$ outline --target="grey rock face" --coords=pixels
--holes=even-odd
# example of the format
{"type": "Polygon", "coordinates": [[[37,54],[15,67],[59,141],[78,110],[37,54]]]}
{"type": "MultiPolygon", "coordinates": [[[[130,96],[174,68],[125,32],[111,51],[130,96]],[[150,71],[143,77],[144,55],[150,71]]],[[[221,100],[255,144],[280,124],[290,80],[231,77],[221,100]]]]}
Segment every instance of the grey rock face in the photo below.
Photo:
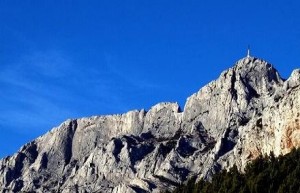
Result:
{"type": "Polygon", "coordinates": [[[22,147],[17,153],[0,161],[0,192],[61,192],[65,193],[76,192],[95,192],[128,193],[158,192],[164,189],[171,189],[193,176],[208,178],[214,173],[222,169],[230,169],[235,163],[242,172],[246,164],[260,155],[273,152],[277,155],[288,153],[293,147],[300,147],[300,70],[295,70],[289,79],[284,81],[270,63],[250,56],[240,60],[231,68],[223,72],[217,80],[213,81],[188,98],[183,113],[177,103],[161,103],[156,105],[149,110],[133,111],[120,115],[98,116],[73,120],[68,120],[53,130],[22,147]]]}

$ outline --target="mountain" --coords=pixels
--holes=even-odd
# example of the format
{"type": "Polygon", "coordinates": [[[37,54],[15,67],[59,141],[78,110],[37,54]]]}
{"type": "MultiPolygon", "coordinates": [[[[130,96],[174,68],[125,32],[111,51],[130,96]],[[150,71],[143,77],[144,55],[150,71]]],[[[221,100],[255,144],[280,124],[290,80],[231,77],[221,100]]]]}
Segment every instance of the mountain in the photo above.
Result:
{"type": "Polygon", "coordinates": [[[25,145],[15,155],[0,160],[0,191],[5,192],[61,192],[65,193],[74,192],[78,193],[87,192],[130,193],[158,192],[162,190],[174,188],[191,177],[208,179],[215,173],[223,169],[229,169],[235,164],[240,171],[244,171],[246,164],[259,156],[273,152],[276,156],[289,153],[293,147],[300,147],[300,70],[294,70],[291,76],[286,80],[282,79],[276,69],[270,64],[264,60],[252,57],[245,57],[240,60],[231,68],[223,72],[217,80],[213,81],[188,98],[183,111],[181,111],[177,103],[160,103],[154,106],[149,110],[132,111],[119,115],[97,116],[72,120],[68,120],[44,135],[25,145]]]}

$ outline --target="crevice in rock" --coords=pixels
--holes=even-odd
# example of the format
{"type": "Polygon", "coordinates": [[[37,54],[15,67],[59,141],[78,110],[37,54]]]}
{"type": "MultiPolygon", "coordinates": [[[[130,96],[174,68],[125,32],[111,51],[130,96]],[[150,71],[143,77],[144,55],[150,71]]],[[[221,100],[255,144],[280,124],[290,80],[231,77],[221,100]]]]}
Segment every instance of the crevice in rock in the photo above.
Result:
{"type": "Polygon", "coordinates": [[[262,124],[262,118],[259,118],[256,122],[256,126],[261,129],[262,129],[263,125],[262,124]]]}
{"type": "Polygon", "coordinates": [[[41,159],[41,164],[40,162],[41,169],[47,169],[48,165],[48,157],[46,153],[43,153],[41,159]]]}
{"type": "Polygon", "coordinates": [[[161,183],[169,184],[176,187],[180,185],[180,184],[169,179],[163,176],[153,174],[155,175],[152,176],[156,178],[160,180],[159,181],[163,182],[161,183]]]}
{"type": "Polygon", "coordinates": [[[130,186],[130,188],[131,188],[137,193],[148,193],[148,192],[141,188],[137,186],[130,186]]]}
{"type": "Polygon", "coordinates": [[[182,134],[184,132],[180,129],[178,129],[172,137],[166,138],[168,137],[164,137],[156,138],[157,143],[158,142],[163,142],[173,140],[178,140],[182,134]]]}
{"type": "Polygon", "coordinates": [[[72,120],[69,125],[68,128],[68,134],[65,142],[64,157],[65,165],[68,165],[70,162],[72,157],[72,153],[73,139],[75,133],[78,125],[77,124],[77,120],[72,120]]]}
{"type": "Polygon", "coordinates": [[[30,144],[25,145],[21,151],[25,154],[29,162],[30,163],[34,163],[36,159],[38,156],[37,145],[33,142],[28,143],[30,144]]]}
{"type": "Polygon", "coordinates": [[[221,140],[220,148],[216,154],[216,159],[217,159],[233,149],[234,148],[236,144],[235,139],[237,135],[238,137],[238,130],[227,128],[224,136],[221,140]]]}
{"type": "MultiPolygon", "coordinates": [[[[199,148],[200,152],[203,153],[208,151],[214,148],[216,142],[214,138],[210,136],[209,135],[207,131],[203,125],[201,121],[196,121],[194,124],[196,135],[192,134],[194,135],[191,137],[195,137],[199,138],[200,142],[204,145],[199,148]]],[[[187,137],[189,137],[188,135],[187,137]]]]}
{"type": "Polygon", "coordinates": [[[138,161],[139,161],[150,153],[155,149],[155,146],[151,144],[146,144],[144,145],[135,146],[132,148],[131,159],[132,163],[134,163],[134,164],[138,161]]]}
{"type": "Polygon", "coordinates": [[[276,81],[274,82],[278,83],[281,81],[277,78],[279,77],[282,81],[282,79],[279,74],[277,70],[270,64],[267,64],[267,68],[268,68],[267,74],[268,82],[276,81]]]}
{"type": "Polygon", "coordinates": [[[134,146],[138,144],[139,142],[138,138],[136,138],[136,137],[132,135],[133,136],[129,136],[123,135],[125,136],[121,136],[123,137],[121,138],[126,140],[126,143],[127,141],[129,145],[130,144],[132,146],[134,146]]]}
{"type": "Polygon", "coordinates": [[[140,134],[140,136],[141,140],[146,141],[154,138],[153,133],[152,135],[151,131],[148,131],[148,132],[140,134]]]}
{"type": "Polygon", "coordinates": [[[247,90],[248,91],[246,97],[246,99],[249,105],[250,100],[253,98],[259,98],[260,96],[254,88],[248,83],[249,81],[246,77],[245,81],[243,78],[240,78],[240,80],[247,90]]]}
{"type": "Polygon", "coordinates": [[[186,181],[188,176],[190,172],[188,169],[181,167],[173,166],[174,170],[178,175],[179,173],[180,181],[184,182],[185,181],[186,181]]]}
{"type": "Polygon", "coordinates": [[[24,185],[24,184],[23,180],[19,179],[14,181],[14,186],[12,190],[14,192],[20,192],[24,185]]]}
{"type": "MultiPolygon", "coordinates": [[[[136,141],[128,140],[127,140],[128,146],[130,149],[130,160],[132,165],[134,166],[136,163],[137,162],[141,160],[155,149],[155,146],[151,143],[136,143],[136,141]]],[[[127,139],[129,138],[125,138],[127,139]]]]}
{"type": "Polygon", "coordinates": [[[236,73],[234,70],[233,73],[231,77],[231,83],[230,92],[234,100],[237,100],[238,98],[237,90],[235,89],[236,77],[236,73]]]}
{"type": "Polygon", "coordinates": [[[113,140],[114,146],[114,148],[112,154],[114,155],[116,162],[119,162],[120,160],[119,155],[121,151],[124,146],[121,140],[121,139],[118,138],[113,140]]]}
{"type": "Polygon", "coordinates": [[[150,190],[152,191],[154,189],[158,187],[152,182],[148,180],[145,180],[144,178],[145,183],[146,181],[148,185],[150,190]]]}
{"type": "Polygon", "coordinates": [[[190,156],[193,155],[193,154],[197,149],[191,146],[189,142],[186,138],[183,137],[179,139],[178,144],[178,148],[177,146],[176,150],[179,154],[180,156],[185,157],[185,158],[190,156]]]}
{"type": "Polygon", "coordinates": [[[24,153],[20,152],[16,155],[15,162],[15,163],[13,167],[12,168],[8,168],[8,169],[5,176],[6,186],[8,186],[14,179],[18,179],[22,174],[22,171],[24,164],[23,162],[25,158],[26,157],[24,153]]]}
{"type": "Polygon", "coordinates": [[[160,144],[159,149],[158,147],[158,152],[165,158],[172,150],[173,149],[174,149],[176,145],[176,141],[169,141],[164,144],[160,144]]]}

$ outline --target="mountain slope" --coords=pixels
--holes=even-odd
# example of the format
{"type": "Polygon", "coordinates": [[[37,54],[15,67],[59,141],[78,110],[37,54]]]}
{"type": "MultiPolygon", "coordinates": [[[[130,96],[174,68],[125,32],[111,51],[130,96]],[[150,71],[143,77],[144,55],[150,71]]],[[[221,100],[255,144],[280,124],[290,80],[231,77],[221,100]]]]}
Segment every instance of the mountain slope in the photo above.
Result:
{"type": "MultiPolygon", "coordinates": [[[[263,193],[296,193],[300,192],[300,184],[299,180],[300,174],[300,149],[293,149],[291,152],[283,156],[282,155],[276,158],[272,154],[264,157],[262,156],[247,164],[246,168],[244,173],[240,173],[234,165],[229,171],[223,170],[212,177],[211,181],[204,181],[202,178],[199,182],[195,182],[194,179],[190,179],[186,184],[181,185],[175,189],[172,193],[263,193]]],[[[170,193],[168,190],[166,193],[170,193]]]]}
{"type": "Polygon", "coordinates": [[[294,70],[289,80],[283,80],[272,65],[263,60],[251,57],[247,57],[240,60],[231,68],[223,72],[217,80],[213,81],[188,98],[183,113],[176,103],[161,103],[154,106],[147,113],[145,110],[133,111],[120,115],[98,116],[67,121],[51,131],[22,147],[19,152],[0,161],[0,191],[5,192],[112,192],[116,193],[137,192],[158,192],[163,189],[175,187],[192,176],[210,178],[212,174],[223,169],[227,169],[236,164],[238,168],[243,171],[247,163],[262,154],[273,152],[277,155],[288,153],[292,148],[300,146],[300,70],[294,70]]]}

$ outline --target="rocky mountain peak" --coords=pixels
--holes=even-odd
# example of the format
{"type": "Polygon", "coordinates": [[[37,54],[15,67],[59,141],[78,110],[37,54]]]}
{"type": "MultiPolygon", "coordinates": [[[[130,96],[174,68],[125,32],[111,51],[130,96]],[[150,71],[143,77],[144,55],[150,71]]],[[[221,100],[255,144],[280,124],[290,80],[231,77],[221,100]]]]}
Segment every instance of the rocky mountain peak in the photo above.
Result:
{"type": "Polygon", "coordinates": [[[46,134],[25,145],[13,156],[0,160],[0,192],[61,192],[65,193],[78,192],[137,193],[152,192],[159,192],[164,189],[171,189],[193,176],[208,178],[214,173],[222,169],[228,169],[235,164],[242,171],[247,163],[260,155],[272,152],[276,155],[288,153],[292,148],[300,146],[300,70],[294,70],[290,78],[284,81],[274,67],[264,60],[248,56],[237,61],[233,67],[223,72],[218,79],[211,82],[189,97],[182,112],[177,103],[160,103],[152,107],[149,111],[141,110],[136,110],[120,115],[97,116],[66,121],[46,134]]]}
{"type": "Polygon", "coordinates": [[[259,95],[264,94],[272,94],[276,88],[282,86],[283,82],[283,80],[280,76],[278,72],[273,66],[273,65],[262,59],[257,58],[253,57],[246,57],[241,59],[240,59],[233,68],[234,74],[236,76],[235,80],[240,81],[247,87],[252,87],[259,95]]]}
{"type": "MultiPolygon", "coordinates": [[[[260,73],[262,77],[263,76],[267,76],[271,82],[271,80],[273,80],[277,81],[280,79],[281,79],[279,75],[277,70],[273,67],[273,65],[262,59],[253,57],[246,57],[237,61],[234,67],[236,70],[237,71],[242,73],[243,72],[246,74],[253,72],[254,74],[254,72],[258,75],[257,73],[260,73]]],[[[259,77],[261,77],[260,76],[256,76],[259,77]]]]}

